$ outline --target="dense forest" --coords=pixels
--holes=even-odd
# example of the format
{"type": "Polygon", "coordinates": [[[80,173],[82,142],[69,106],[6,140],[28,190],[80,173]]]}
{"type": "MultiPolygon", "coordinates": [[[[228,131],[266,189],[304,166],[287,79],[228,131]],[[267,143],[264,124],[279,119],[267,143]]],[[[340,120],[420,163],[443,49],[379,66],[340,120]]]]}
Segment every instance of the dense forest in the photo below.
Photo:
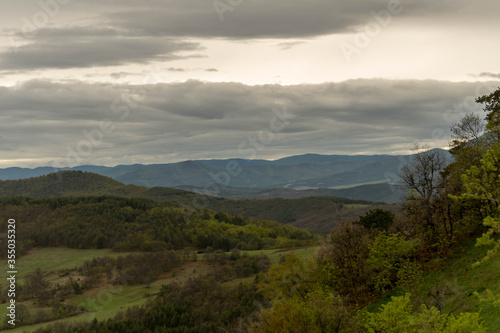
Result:
{"type": "Polygon", "coordinates": [[[398,210],[397,205],[392,205],[323,195],[323,196],[284,199],[280,198],[264,199],[231,199],[198,194],[184,190],[160,187],[149,188],[135,185],[125,185],[113,179],[90,172],[74,171],[61,171],[53,174],[26,179],[0,181],[0,197],[26,196],[36,198],[73,197],[92,196],[106,196],[149,199],[158,202],[169,202],[188,208],[204,208],[257,219],[275,221],[318,233],[327,234],[342,218],[356,218],[371,209],[381,208],[394,211],[398,210]]]}
{"type": "MultiPolygon", "coordinates": [[[[111,197],[97,197],[34,199],[21,197],[1,199],[0,206],[3,213],[28,222],[18,229],[23,236],[21,250],[26,251],[33,247],[62,246],[73,248],[109,248],[119,251],[141,251],[136,254],[116,259],[101,258],[77,268],[90,282],[107,274],[114,279],[112,268],[136,269],[142,262],[147,262],[148,279],[132,283],[149,283],[162,272],[180,264],[183,249],[204,250],[204,260],[215,267],[211,272],[186,282],[163,285],[160,291],[143,305],[131,307],[112,318],[82,322],[57,322],[35,332],[377,332],[468,332],[479,333],[498,328],[500,314],[499,303],[498,270],[472,278],[482,283],[480,289],[462,289],[458,276],[448,285],[430,278],[449,270],[452,264],[473,251],[470,244],[487,247],[485,251],[460,263],[461,269],[465,271],[491,265],[500,249],[498,238],[500,231],[500,90],[477,99],[486,110],[486,122],[474,114],[466,114],[452,126],[450,143],[453,162],[449,164],[439,151],[416,145],[414,158],[401,170],[401,179],[409,194],[401,205],[401,214],[395,215],[391,210],[373,209],[354,219],[346,219],[333,228],[316,256],[307,261],[293,253],[283,255],[278,264],[272,266],[266,256],[249,256],[239,251],[308,245],[318,241],[314,234],[274,222],[244,218],[227,213],[193,209],[142,199],[111,197]],[[231,278],[255,277],[235,284],[226,284],[231,278]],[[148,253],[157,257],[142,257],[148,253]]],[[[28,281],[44,281],[40,273],[35,272],[28,281]]],[[[68,286],[76,294],[82,286],[74,283],[68,286]]],[[[38,297],[26,292],[27,297],[38,297]]]]}
{"type": "MultiPolygon", "coordinates": [[[[17,233],[24,236],[18,240],[18,250],[21,254],[33,247],[64,246],[71,248],[109,248],[119,251],[154,251],[166,249],[181,249],[189,246],[201,249],[209,248],[228,251],[235,248],[242,250],[258,250],[266,248],[279,248],[309,245],[317,243],[317,236],[313,233],[275,222],[245,218],[221,212],[216,213],[208,210],[191,210],[166,203],[157,203],[147,199],[111,197],[65,197],[45,199],[33,199],[24,197],[4,198],[0,199],[0,208],[5,216],[14,216],[20,221],[17,233]]],[[[6,221],[2,221],[1,230],[6,230],[6,221]]]]}

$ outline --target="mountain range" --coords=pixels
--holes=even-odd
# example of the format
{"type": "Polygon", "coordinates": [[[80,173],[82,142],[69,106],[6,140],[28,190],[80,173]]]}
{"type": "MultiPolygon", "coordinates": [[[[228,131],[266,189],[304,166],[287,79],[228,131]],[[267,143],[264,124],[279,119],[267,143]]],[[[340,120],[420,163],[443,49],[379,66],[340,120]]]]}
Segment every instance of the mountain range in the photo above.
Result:
{"type": "MultiPolygon", "coordinates": [[[[342,196],[347,198],[395,203],[405,194],[399,186],[398,174],[401,167],[410,161],[411,155],[394,156],[390,155],[330,155],[306,154],[288,157],[272,161],[264,160],[229,159],[223,160],[196,160],[165,164],[140,165],[120,165],[113,167],[86,165],[72,168],[56,169],[51,167],[27,168],[12,168],[0,169],[0,180],[13,180],[40,176],[63,170],[82,171],[95,173],[111,178],[124,184],[151,187],[164,187],[182,189],[214,196],[234,198],[295,198],[322,195],[342,196]]],[[[443,154],[450,156],[447,151],[442,150],[443,154]]]]}

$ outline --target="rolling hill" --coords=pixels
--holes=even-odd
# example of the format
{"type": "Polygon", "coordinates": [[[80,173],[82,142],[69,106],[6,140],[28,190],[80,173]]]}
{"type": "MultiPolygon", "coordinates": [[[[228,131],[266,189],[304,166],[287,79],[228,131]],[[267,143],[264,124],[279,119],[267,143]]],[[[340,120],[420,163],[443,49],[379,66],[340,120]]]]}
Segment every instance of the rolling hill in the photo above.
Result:
{"type": "Polygon", "coordinates": [[[89,172],[77,171],[60,171],[62,172],[26,179],[0,181],[0,197],[11,197],[22,196],[38,198],[63,197],[102,196],[112,196],[149,199],[159,202],[170,202],[184,207],[205,208],[253,218],[271,220],[291,225],[314,232],[327,233],[343,218],[355,219],[370,209],[381,208],[394,210],[395,206],[379,203],[328,196],[309,196],[285,199],[278,198],[262,199],[232,199],[206,196],[203,207],[196,205],[198,194],[180,189],[157,187],[151,188],[134,185],[126,185],[110,178],[89,172]]]}

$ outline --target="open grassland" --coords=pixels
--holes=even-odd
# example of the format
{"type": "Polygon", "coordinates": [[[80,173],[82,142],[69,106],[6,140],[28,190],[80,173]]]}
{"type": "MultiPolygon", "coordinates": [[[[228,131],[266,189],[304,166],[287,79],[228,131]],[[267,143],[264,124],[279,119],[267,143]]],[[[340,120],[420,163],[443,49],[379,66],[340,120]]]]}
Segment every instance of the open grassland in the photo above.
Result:
{"type": "MultiPolygon", "coordinates": [[[[56,271],[66,269],[73,269],[76,267],[80,266],[86,261],[97,257],[126,255],[128,253],[118,253],[108,249],[88,249],[83,250],[66,248],[60,247],[62,248],[44,248],[34,249],[30,251],[24,256],[16,261],[16,268],[18,272],[17,278],[20,279],[40,268],[45,271],[56,271]]],[[[6,272],[2,271],[1,273],[2,281],[6,272]]],[[[6,262],[6,260],[2,260],[2,264],[6,262]]]]}
{"type": "MultiPolygon", "coordinates": [[[[263,254],[269,257],[272,264],[278,263],[283,255],[287,253],[293,252],[297,254],[297,255],[304,260],[311,258],[320,250],[320,246],[309,246],[305,247],[282,249],[271,249],[265,250],[245,251],[241,251],[241,255],[242,254],[246,253],[251,256],[263,254]]],[[[203,260],[204,254],[197,254],[197,260],[203,260]]],[[[231,253],[227,251],[226,255],[230,255],[231,253]]]]}
{"type": "MultiPolygon", "coordinates": [[[[103,285],[99,287],[85,292],[81,295],[68,299],[66,303],[78,306],[83,306],[89,311],[79,315],[61,319],[47,323],[42,323],[34,325],[18,327],[10,332],[31,332],[50,323],[61,322],[91,321],[95,318],[100,321],[114,316],[119,312],[125,310],[129,307],[136,305],[142,305],[150,298],[160,291],[161,286],[176,282],[182,283],[190,279],[200,275],[206,274],[210,271],[211,267],[203,262],[188,262],[178,268],[166,273],[159,279],[155,281],[148,286],[144,285],[124,286],[103,285]]],[[[21,303],[26,305],[29,311],[33,313],[41,308],[34,305],[32,301],[21,303]]],[[[5,312],[1,314],[5,317],[5,312]]]]}
{"type": "MultiPolygon", "coordinates": [[[[149,286],[143,285],[129,285],[125,286],[104,284],[90,290],[86,290],[83,294],[69,298],[64,302],[77,306],[82,305],[89,311],[79,315],[65,318],[50,322],[16,328],[9,332],[31,332],[50,323],[61,322],[91,321],[95,318],[101,320],[112,317],[131,306],[144,304],[150,298],[160,291],[161,286],[176,282],[183,283],[200,275],[205,275],[211,271],[212,267],[203,260],[203,255],[201,254],[198,261],[185,263],[180,267],[161,275],[159,279],[153,282],[149,286]]],[[[17,266],[21,283],[24,277],[38,268],[42,269],[45,277],[52,283],[63,283],[68,277],[61,278],[59,272],[65,270],[72,271],[86,261],[97,257],[126,255],[128,253],[117,253],[110,250],[79,250],[64,248],[42,248],[33,250],[26,255],[18,259],[17,266]]],[[[251,251],[245,252],[252,256],[263,254],[269,256],[273,264],[278,262],[283,254],[295,251],[302,259],[310,258],[319,250],[319,246],[311,247],[274,250],[251,251]]],[[[242,282],[251,282],[255,276],[227,281],[227,285],[236,286],[242,282]]],[[[24,304],[32,314],[41,309],[31,301],[27,301],[18,304],[24,304]]],[[[6,312],[6,306],[0,306],[0,314],[4,319],[6,312]]]]}

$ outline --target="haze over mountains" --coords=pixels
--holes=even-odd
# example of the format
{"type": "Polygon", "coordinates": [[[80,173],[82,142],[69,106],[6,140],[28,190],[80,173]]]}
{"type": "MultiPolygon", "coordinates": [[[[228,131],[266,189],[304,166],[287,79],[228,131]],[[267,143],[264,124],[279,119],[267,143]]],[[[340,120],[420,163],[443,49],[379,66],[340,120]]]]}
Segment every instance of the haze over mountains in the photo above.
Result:
{"type": "Polygon", "coordinates": [[[381,208],[396,211],[398,205],[393,205],[335,197],[330,194],[319,196],[281,198],[269,196],[267,200],[235,199],[208,196],[204,196],[188,191],[163,187],[150,188],[136,185],[126,185],[110,178],[90,172],[76,171],[60,171],[57,173],[26,179],[0,181],[0,198],[4,198],[8,202],[17,202],[18,197],[38,198],[64,198],[73,197],[75,201],[83,197],[100,197],[103,201],[105,197],[140,198],[147,199],[157,202],[165,202],[172,203],[188,210],[207,209],[258,219],[271,220],[319,233],[327,233],[343,218],[355,219],[370,209],[381,208]]]}
{"type": "MultiPolygon", "coordinates": [[[[308,196],[323,195],[340,196],[355,199],[391,202],[397,202],[403,193],[398,186],[398,173],[401,167],[410,161],[411,155],[402,156],[380,155],[356,155],[358,156],[306,154],[283,158],[276,161],[235,159],[225,160],[200,160],[166,164],[143,165],[139,164],[110,167],[88,165],[63,169],[91,172],[106,176],[125,184],[137,185],[149,187],[163,187],[183,189],[210,195],[238,198],[296,198],[308,196]]],[[[0,169],[0,180],[13,180],[45,175],[61,170],[50,167],[42,167],[34,169],[16,168],[0,169]]],[[[449,155],[444,149],[442,154],[449,155]]]]}

